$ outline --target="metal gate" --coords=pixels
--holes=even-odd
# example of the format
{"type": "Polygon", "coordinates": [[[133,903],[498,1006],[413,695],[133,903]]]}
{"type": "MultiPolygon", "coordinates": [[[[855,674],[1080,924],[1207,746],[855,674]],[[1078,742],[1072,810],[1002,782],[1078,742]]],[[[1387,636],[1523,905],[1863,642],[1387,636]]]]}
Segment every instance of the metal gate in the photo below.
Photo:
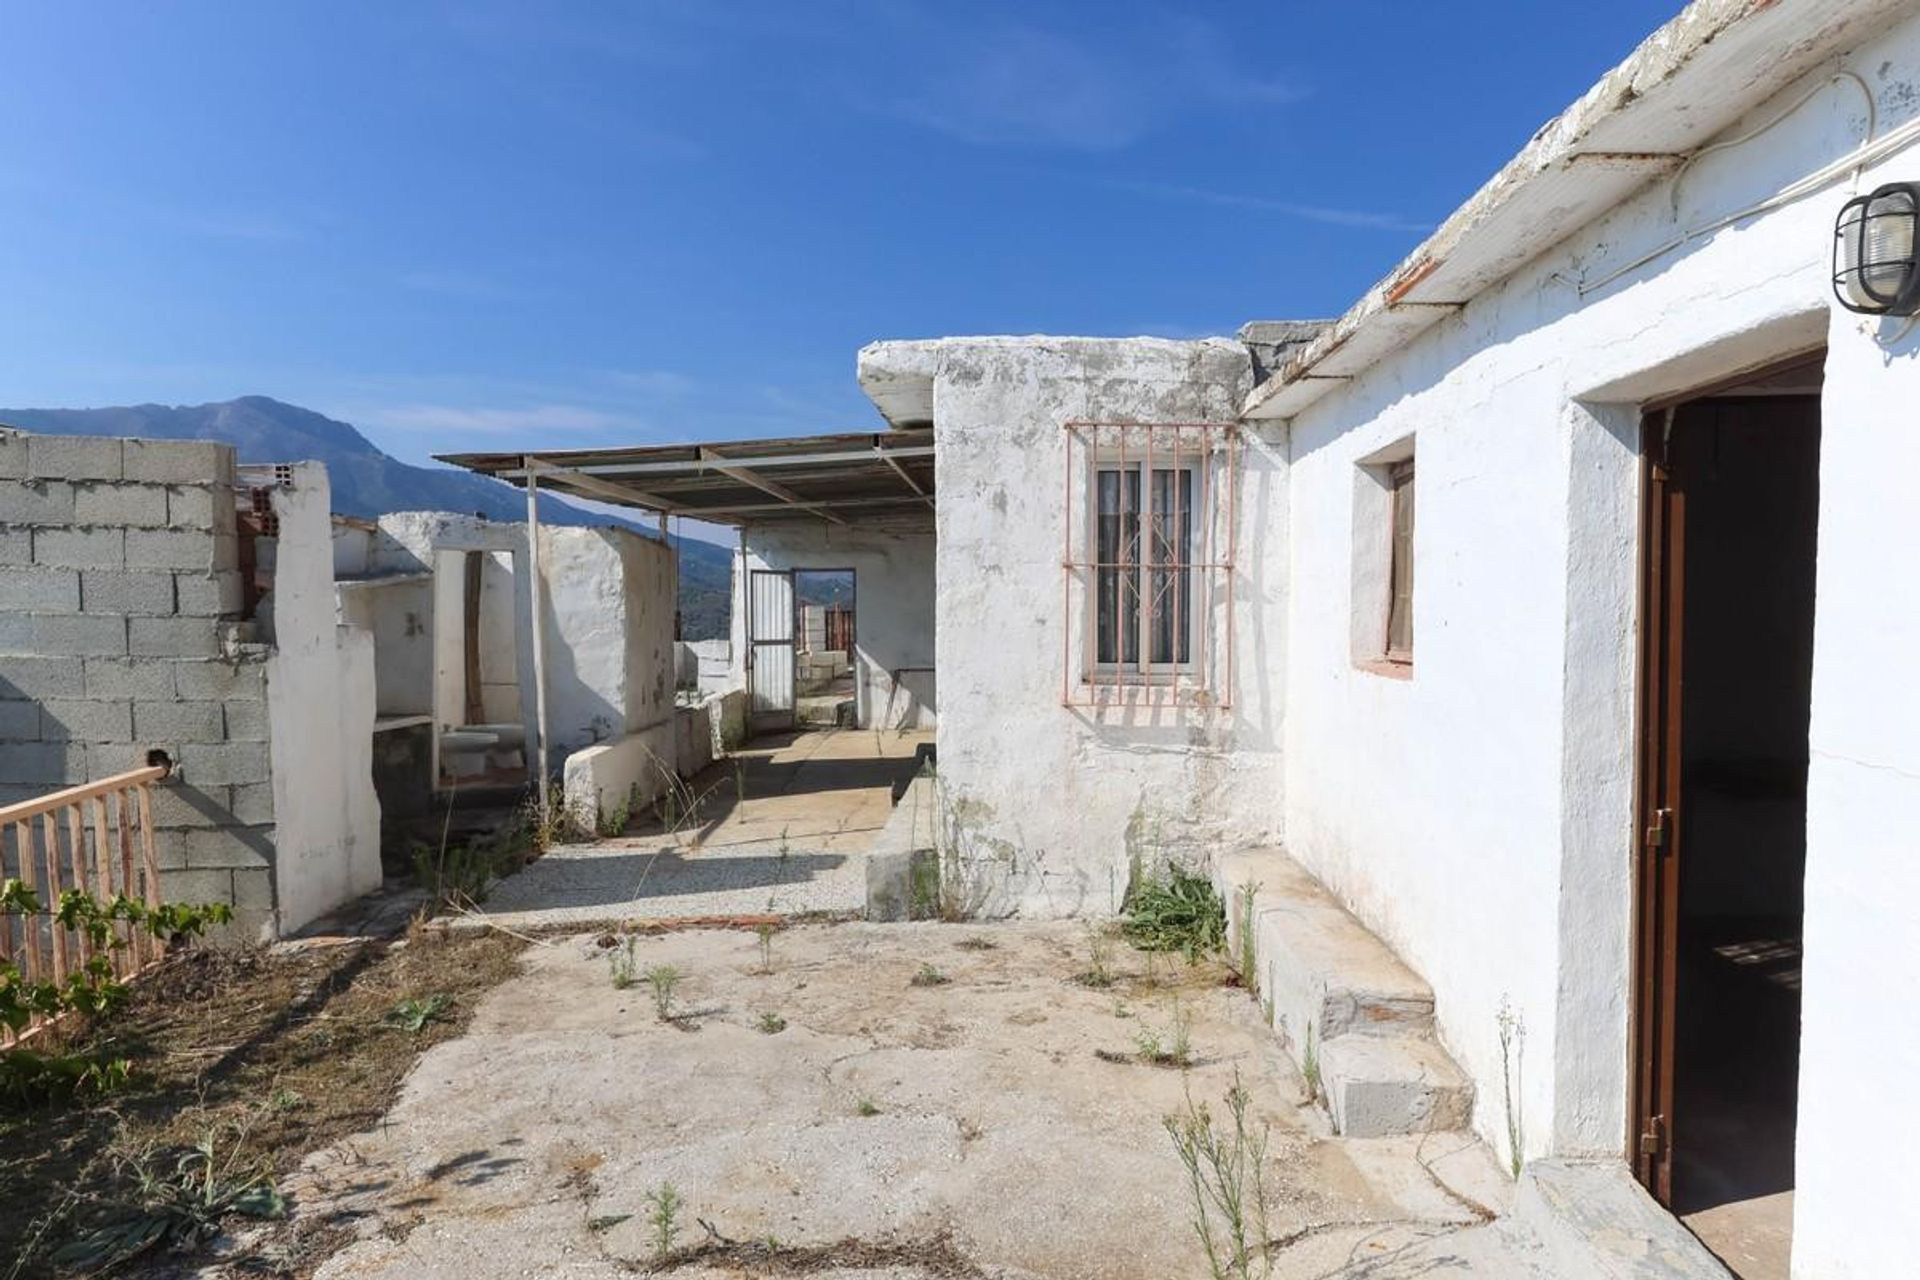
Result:
{"type": "Polygon", "coordinates": [[[749,576],[748,627],[748,677],[754,729],[792,726],[795,709],[795,682],[794,587],[792,571],[753,570],[749,576]]]}

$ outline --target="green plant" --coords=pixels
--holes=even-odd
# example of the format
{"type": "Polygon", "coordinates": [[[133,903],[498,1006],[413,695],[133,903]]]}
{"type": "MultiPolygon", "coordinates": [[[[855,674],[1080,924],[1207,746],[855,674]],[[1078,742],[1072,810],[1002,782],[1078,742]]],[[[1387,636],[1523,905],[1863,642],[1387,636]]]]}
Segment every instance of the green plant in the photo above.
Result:
{"type": "Polygon", "coordinates": [[[446,993],[435,993],[425,997],[412,997],[399,1001],[385,1015],[383,1022],[412,1034],[418,1034],[430,1023],[440,1020],[452,1003],[452,996],[446,993]]]}
{"type": "Polygon", "coordinates": [[[239,1168],[247,1131],[239,1126],[222,1126],[206,1132],[189,1148],[147,1149],[123,1162],[134,1188],[133,1201],[110,1220],[55,1252],[53,1259],[57,1265],[90,1271],[116,1266],[158,1246],[189,1247],[213,1237],[229,1215],[271,1220],[285,1215],[286,1204],[265,1172],[239,1168]]]}
{"type": "Polygon", "coordinates": [[[871,1118],[881,1114],[881,1108],[871,1097],[862,1095],[856,1102],[855,1110],[857,1115],[864,1118],[871,1118]]]}
{"type": "Polygon", "coordinates": [[[1160,876],[1147,878],[1135,886],[1126,904],[1121,932],[1136,946],[1148,952],[1181,952],[1190,964],[1225,949],[1225,909],[1217,892],[1206,876],[1172,865],[1160,876]]]}
{"type": "Polygon", "coordinates": [[[789,826],[783,826],[779,837],[778,858],[783,863],[787,862],[791,855],[791,847],[789,839],[789,826]]]}
{"type": "Polygon", "coordinates": [[[1140,1059],[1152,1065],[1185,1068],[1192,1066],[1191,1021],[1185,1010],[1176,1003],[1170,1022],[1164,1029],[1144,1024],[1136,1031],[1135,1041],[1140,1059]]]}
{"type": "Polygon", "coordinates": [[[664,1181],[644,1197],[649,1207],[648,1221],[653,1230],[656,1263],[664,1263],[673,1253],[679,1229],[679,1215],[685,1203],[673,1183],[664,1181]]]}
{"type": "Polygon", "coordinates": [[[754,928],[759,950],[760,962],[758,972],[770,975],[773,971],[773,956],[772,947],[773,939],[778,930],[777,925],[763,922],[754,928]]]}
{"type": "Polygon", "coordinates": [[[678,968],[670,964],[662,964],[649,967],[642,973],[650,988],[657,1017],[662,1021],[671,1021],[673,1017],[673,1007],[678,985],[683,975],[678,968]]]}
{"type": "Polygon", "coordinates": [[[756,1027],[761,1033],[769,1035],[777,1034],[785,1029],[788,1024],[786,1019],[778,1013],[772,1011],[762,1012],[756,1022],[756,1027]]]}
{"type": "Polygon", "coordinates": [[[42,1105],[62,1104],[83,1093],[106,1093],[122,1088],[129,1078],[132,1063],[127,1059],[80,1053],[38,1052],[29,1049],[19,1048],[0,1051],[0,1108],[25,1109],[42,1105]]]}
{"type": "MultiPolygon", "coordinates": [[[[630,788],[627,797],[615,805],[599,807],[596,815],[595,834],[603,839],[616,837],[624,832],[632,817],[634,788],[630,788]]],[[[670,790],[669,799],[674,795],[670,790]]]]}
{"type": "Polygon", "coordinates": [[[1524,1126],[1523,1103],[1517,1096],[1523,1065],[1525,1029],[1523,1020],[1512,1008],[1509,1000],[1503,997],[1497,1016],[1497,1022],[1503,1070],[1503,1094],[1511,1174],[1518,1179],[1524,1162],[1524,1126]]]}
{"type": "Polygon", "coordinates": [[[1233,1084],[1226,1095],[1229,1123],[1218,1129],[1205,1103],[1195,1104],[1189,1095],[1184,1114],[1166,1117],[1163,1124],[1187,1173],[1192,1226],[1203,1247],[1213,1280],[1250,1280],[1271,1275],[1273,1259],[1264,1169],[1270,1135],[1266,1125],[1254,1126],[1248,1116],[1250,1098],[1236,1070],[1233,1084]]]}
{"type": "Polygon", "coordinates": [[[923,963],[910,979],[910,986],[924,988],[945,985],[951,981],[950,977],[938,968],[929,963],[923,963]]]}
{"type": "Polygon", "coordinates": [[[1113,986],[1116,979],[1111,967],[1113,948],[1113,938],[1099,925],[1089,924],[1086,928],[1086,936],[1090,957],[1090,967],[1073,977],[1074,982],[1093,989],[1106,989],[1113,986]]]}
{"type": "Polygon", "coordinates": [[[305,1105],[305,1099],[298,1091],[284,1087],[276,1087],[268,1097],[268,1110],[281,1113],[294,1111],[305,1105]]]}
{"type": "Polygon", "coordinates": [[[635,935],[627,934],[619,939],[608,955],[611,985],[616,989],[624,990],[633,986],[636,979],[637,967],[636,949],[638,940],[635,935]]]}
{"type": "Polygon", "coordinates": [[[1315,1024],[1309,1022],[1305,1029],[1302,1059],[1302,1076],[1309,1089],[1309,1100],[1316,1101],[1322,1097],[1322,1080],[1319,1063],[1315,1024]]]}
{"type": "Polygon", "coordinates": [[[1239,943],[1239,974],[1242,985],[1257,998],[1260,994],[1257,972],[1254,902],[1258,887],[1254,882],[1241,885],[1238,919],[1239,943]]]}

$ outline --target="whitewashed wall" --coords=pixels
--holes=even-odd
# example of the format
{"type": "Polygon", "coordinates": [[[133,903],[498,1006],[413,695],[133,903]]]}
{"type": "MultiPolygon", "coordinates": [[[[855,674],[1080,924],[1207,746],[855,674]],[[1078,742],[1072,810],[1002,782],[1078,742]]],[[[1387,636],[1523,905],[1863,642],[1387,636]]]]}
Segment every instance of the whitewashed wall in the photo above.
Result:
{"type": "MultiPolygon", "coordinates": [[[[1247,433],[1238,501],[1241,524],[1235,627],[1240,659],[1232,709],[1101,712],[1062,705],[1062,678],[1069,648],[1079,654],[1079,620],[1062,609],[1067,419],[1153,422],[1231,420],[1252,381],[1249,356],[1239,343],[1006,337],[889,345],[908,363],[932,361],[939,501],[937,630],[942,702],[938,740],[944,819],[990,911],[1014,910],[1033,915],[1105,914],[1119,906],[1135,856],[1147,863],[1175,857],[1203,863],[1218,849],[1278,841],[1281,819],[1281,691],[1278,673],[1255,659],[1284,652],[1286,473],[1283,451],[1258,432],[1247,433]]],[[[1085,511],[1083,484],[1074,509],[1085,511]]]]}
{"type": "MultiPolygon", "coordinates": [[[[1818,344],[1829,332],[1828,252],[1844,184],[1695,242],[1580,300],[1569,282],[1605,274],[1675,235],[1674,193],[1664,184],[1628,204],[1294,419],[1286,817],[1288,846],[1434,984],[1442,1038],[1478,1083],[1480,1129],[1503,1146],[1497,1015],[1508,1001],[1527,1028],[1520,1094],[1528,1153],[1622,1152],[1627,1098],[1637,405],[1818,344]],[[1357,460],[1411,433],[1418,461],[1414,679],[1401,682],[1356,669],[1351,656],[1353,471],[1357,460]]],[[[1920,1131],[1914,1090],[1920,1031],[1883,1015],[1920,962],[1920,933],[1896,917],[1920,888],[1909,852],[1920,815],[1914,683],[1897,680],[1899,644],[1920,621],[1909,593],[1886,593],[1915,545],[1904,524],[1916,421],[1900,391],[1915,382],[1912,340],[1888,352],[1843,315],[1833,321],[1826,396],[1808,873],[1807,956],[1795,1277],[1895,1275],[1910,1262],[1900,1208],[1920,1185],[1920,1157],[1885,1134],[1920,1131]]],[[[1865,127],[1859,94],[1839,83],[1759,141],[1693,165],[1678,201],[1682,226],[1748,205],[1852,148],[1865,127]]],[[[1911,24],[1847,59],[1876,88],[1882,130],[1913,114],[1920,36],[1911,24]]],[[[1744,133],[1826,78],[1826,69],[1727,131],[1744,133]]],[[[1862,180],[1920,179],[1920,157],[1910,153],[1862,180]]]]}
{"type": "MultiPolygon", "coordinates": [[[[744,533],[746,570],[851,569],[855,571],[856,647],[854,666],[857,721],[862,727],[933,728],[938,718],[935,666],[935,549],[931,520],[913,517],[891,523],[862,522],[857,529],[822,523],[753,526],[744,533]]],[[[740,553],[735,554],[731,633],[732,687],[745,688],[747,606],[744,601],[740,553]]]]}

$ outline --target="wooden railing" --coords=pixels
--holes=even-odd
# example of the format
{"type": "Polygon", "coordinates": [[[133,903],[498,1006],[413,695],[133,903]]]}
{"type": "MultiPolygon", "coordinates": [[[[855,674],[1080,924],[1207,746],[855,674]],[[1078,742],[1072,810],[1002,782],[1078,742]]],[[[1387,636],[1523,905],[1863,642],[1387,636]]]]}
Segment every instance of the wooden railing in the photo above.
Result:
{"type": "MultiPolygon", "coordinates": [[[[153,908],[160,906],[159,871],[153,835],[151,784],[169,775],[171,763],[162,752],[149,754],[150,765],[0,808],[0,879],[16,878],[33,891],[43,910],[34,916],[0,912],[0,960],[15,964],[26,981],[63,983],[70,974],[81,973],[97,953],[108,957],[117,979],[130,977],[161,957],[166,943],[125,920],[115,925],[117,944],[98,948],[86,932],[61,927],[55,916],[62,891],[82,889],[104,905],[120,894],[153,908]]],[[[0,1046],[15,1038],[0,1027],[0,1046]]],[[[22,1032],[28,1035],[40,1025],[38,1019],[22,1032]]]]}

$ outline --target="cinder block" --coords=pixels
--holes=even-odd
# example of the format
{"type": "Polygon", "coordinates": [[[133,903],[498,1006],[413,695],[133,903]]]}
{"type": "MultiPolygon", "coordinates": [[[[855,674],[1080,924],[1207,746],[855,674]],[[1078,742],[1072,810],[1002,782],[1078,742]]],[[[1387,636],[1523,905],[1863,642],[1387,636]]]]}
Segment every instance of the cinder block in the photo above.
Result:
{"type": "Polygon", "coordinates": [[[89,779],[98,779],[147,766],[148,744],[133,742],[89,743],[84,747],[85,773],[89,779]]]}
{"type": "Polygon", "coordinates": [[[233,525],[230,512],[232,500],[230,493],[217,490],[210,485],[188,485],[167,488],[166,511],[166,524],[176,528],[212,530],[233,525]],[[224,500],[229,508],[229,516],[224,526],[216,517],[217,505],[224,500]]]}
{"type": "Polygon", "coordinates": [[[73,522],[75,498],[72,485],[64,481],[0,480],[0,523],[31,525],[65,525],[73,522]]]}
{"type": "Polygon", "coordinates": [[[206,744],[182,744],[178,756],[178,771],[185,782],[204,788],[266,782],[270,780],[268,753],[257,743],[226,744],[210,743],[206,744]]]}
{"type": "Polygon", "coordinates": [[[178,657],[211,657],[220,653],[220,636],[215,626],[208,619],[133,617],[128,619],[128,652],[133,656],[178,657]]]}
{"type": "Polygon", "coordinates": [[[15,699],[34,701],[58,697],[81,697],[86,693],[82,659],[76,657],[21,654],[0,654],[0,700],[15,699]]]}
{"type": "Polygon", "coordinates": [[[30,615],[32,634],[32,650],[40,653],[85,656],[119,656],[128,653],[127,619],[110,615],[54,614],[30,615]]]}
{"type": "Polygon", "coordinates": [[[130,481],[166,484],[230,484],[233,478],[233,450],[230,446],[214,442],[181,441],[126,440],[124,450],[124,478],[130,481]]]}
{"type": "Polygon", "coordinates": [[[82,607],[87,612],[150,616],[166,616],[175,613],[175,593],[172,575],[162,571],[138,571],[98,569],[83,571],[80,578],[82,607]]]}
{"type": "Polygon", "coordinates": [[[118,528],[74,528],[47,527],[35,529],[33,536],[34,563],[45,566],[120,569],[125,563],[125,530],[118,528]]]}
{"type": "Polygon", "coordinates": [[[236,570],[238,566],[238,538],[230,527],[224,531],[215,530],[215,543],[212,568],[219,571],[236,570]]]}
{"type": "MultiPolygon", "coordinates": [[[[255,931],[270,927],[272,913],[275,907],[272,872],[265,867],[236,869],[231,872],[237,921],[255,921],[255,931]]],[[[273,833],[268,831],[269,840],[273,833]]]]}
{"type": "Polygon", "coordinates": [[[40,736],[43,740],[97,743],[127,743],[133,738],[130,703],[116,701],[63,700],[41,702],[40,736]]]}
{"type": "Polygon", "coordinates": [[[186,866],[193,867],[238,868],[264,868],[270,866],[274,850],[272,827],[231,826],[185,830],[186,866]]]}
{"type": "Polygon", "coordinates": [[[172,829],[192,827],[204,828],[231,825],[237,820],[227,805],[228,788],[218,787],[207,789],[169,780],[150,789],[155,827],[172,829]]]}
{"type": "Polygon", "coordinates": [[[21,742],[17,743],[0,743],[0,777],[12,783],[37,787],[43,790],[84,780],[86,765],[85,751],[64,743],[21,742]]]}
{"type": "Polygon", "coordinates": [[[174,575],[174,591],[175,609],[181,616],[214,617],[237,615],[242,609],[242,583],[238,571],[219,571],[211,574],[183,573],[174,575]]]}
{"type": "Polygon", "coordinates": [[[110,698],[164,700],[175,696],[173,665],[164,661],[124,658],[89,658],[85,660],[85,695],[91,698],[110,698]]]}
{"type": "Polygon", "coordinates": [[[133,737],[146,744],[218,743],[226,739],[221,704],[216,702],[178,701],[143,702],[133,706],[133,737]]]}
{"type": "Polygon", "coordinates": [[[233,701],[223,704],[225,736],[228,741],[239,742],[266,742],[269,738],[269,726],[268,705],[265,701],[233,701]]]}
{"type": "Polygon", "coordinates": [[[28,435],[28,473],[30,477],[75,480],[121,480],[123,476],[123,440],[111,437],[42,435],[28,435]]]}
{"type": "Polygon", "coordinates": [[[174,664],[173,670],[178,697],[189,700],[265,700],[265,663],[261,660],[236,661],[220,658],[200,661],[185,661],[174,664]]]}
{"type": "Polygon", "coordinates": [[[191,868],[185,866],[185,841],[183,832],[162,833],[159,843],[163,845],[161,892],[163,899],[169,902],[196,905],[219,903],[233,904],[234,886],[233,872],[226,869],[191,868]]]}
{"type": "Polygon", "coordinates": [[[0,565],[12,567],[28,565],[32,563],[31,530],[24,526],[0,526],[0,565]]]}
{"type": "Polygon", "coordinates": [[[22,611],[79,612],[81,605],[79,573],[70,569],[25,567],[21,568],[0,568],[0,608],[22,611]]]}
{"type": "Polygon", "coordinates": [[[126,532],[125,562],[128,568],[141,569],[195,570],[204,572],[231,565],[220,565],[219,536],[203,531],[164,529],[137,529],[126,532]]]}
{"type": "Polygon", "coordinates": [[[23,478],[27,473],[28,462],[27,458],[28,450],[26,434],[17,431],[0,430],[0,478],[11,479],[23,478]]]}
{"type": "Polygon", "coordinates": [[[275,814],[271,782],[235,785],[230,788],[230,808],[235,821],[250,824],[269,824],[275,821],[275,814]]]}
{"type": "Polygon", "coordinates": [[[143,527],[165,527],[169,521],[168,490],[163,486],[140,484],[82,482],[74,486],[74,521],[80,524],[143,527]]]}
{"type": "Polygon", "coordinates": [[[40,740],[40,707],[35,703],[23,701],[0,701],[0,741],[11,742],[31,742],[40,740]]]}

